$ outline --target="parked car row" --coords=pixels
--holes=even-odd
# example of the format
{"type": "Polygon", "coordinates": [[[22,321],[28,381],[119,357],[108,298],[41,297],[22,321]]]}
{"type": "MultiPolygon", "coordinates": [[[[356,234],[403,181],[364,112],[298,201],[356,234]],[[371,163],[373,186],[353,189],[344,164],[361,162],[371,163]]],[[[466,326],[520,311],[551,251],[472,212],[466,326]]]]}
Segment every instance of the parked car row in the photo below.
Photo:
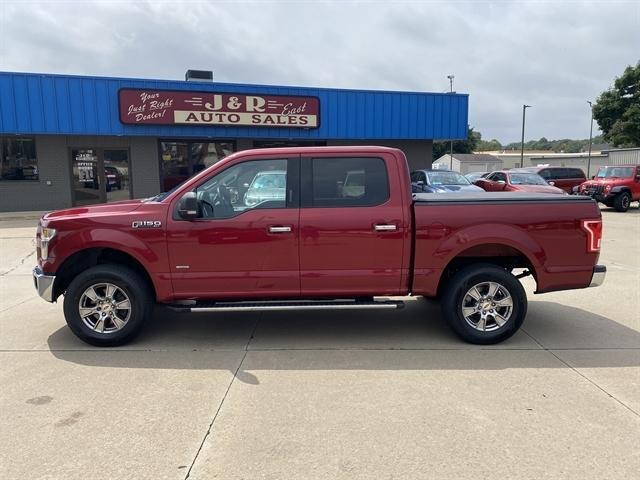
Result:
{"type": "Polygon", "coordinates": [[[412,193],[445,193],[459,191],[516,192],[565,194],[565,191],[546,182],[540,175],[526,171],[507,170],[473,175],[471,179],[476,178],[475,182],[457,172],[446,170],[419,170],[411,173],[412,193]]]}
{"type": "Polygon", "coordinates": [[[557,167],[529,167],[489,172],[474,172],[463,176],[457,172],[446,170],[417,170],[411,173],[412,193],[447,193],[457,191],[462,191],[515,192],[586,195],[602,203],[624,213],[630,206],[631,202],[636,201],[640,202],[640,165],[602,166],[591,180],[587,180],[583,171],[579,168],[557,167]]]}

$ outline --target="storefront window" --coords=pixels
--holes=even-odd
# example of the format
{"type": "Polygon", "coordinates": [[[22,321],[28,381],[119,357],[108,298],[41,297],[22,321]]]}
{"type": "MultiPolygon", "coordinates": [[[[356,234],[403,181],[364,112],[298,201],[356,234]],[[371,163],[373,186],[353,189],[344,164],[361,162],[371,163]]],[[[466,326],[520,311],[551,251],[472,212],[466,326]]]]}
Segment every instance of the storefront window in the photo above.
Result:
{"type": "Polygon", "coordinates": [[[235,142],[229,141],[201,142],[169,141],[160,141],[161,171],[162,182],[161,187],[163,192],[170,190],[193,175],[214,164],[223,158],[235,151],[235,142]]]}
{"type": "Polygon", "coordinates": [[[1,137],[0,176],[0,180],[33,180],[37,181],[39,177],[36,155],[35,144],[35,139],[31,137],[1,137]]]}

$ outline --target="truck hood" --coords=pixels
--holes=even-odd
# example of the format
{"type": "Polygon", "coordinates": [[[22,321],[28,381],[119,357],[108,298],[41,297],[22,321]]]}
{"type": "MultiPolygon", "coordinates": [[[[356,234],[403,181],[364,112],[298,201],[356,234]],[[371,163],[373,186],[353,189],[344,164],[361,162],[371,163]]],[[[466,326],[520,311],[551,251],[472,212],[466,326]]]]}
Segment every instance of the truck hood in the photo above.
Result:
{"type": "Polygon", "coordinates": [[[58,219],[64,217],[96,216],[99,215],[130,212],[136,209],[142,204],[143,200],[125,200],[111,203],[77,207],[50,212],[44,215],[44,220],[49,220],[58,219]]]}
{"type": "Polygon", "coordinates": [[[544,186],[546,185],[518,185],[513,187],[518,191],[532,193],[542,193],[561,194],[565,194],[564,190],[550,185],[544,186]]]}

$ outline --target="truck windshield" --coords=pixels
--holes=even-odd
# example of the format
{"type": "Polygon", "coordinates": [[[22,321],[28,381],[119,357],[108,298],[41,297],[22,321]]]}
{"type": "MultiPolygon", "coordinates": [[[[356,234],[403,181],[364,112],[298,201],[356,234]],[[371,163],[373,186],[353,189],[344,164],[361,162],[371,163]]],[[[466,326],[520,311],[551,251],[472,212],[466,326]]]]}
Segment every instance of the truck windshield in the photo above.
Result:
{"type": "Polygon", "coordinates": [[[597,173],[596,178],[625,178],[633,176],[634,167],[601,167],[597,173]]]}
{"type": "Polygon", "coordinates": [[[518,173],[512,173],[510,176],[511,180],[511,184],[516,185],[547,185],[546,181],[540,176],[536,174],[518,173]]]}
{"type": "Polygon", "coordinates": [[[470,185],[469,180],[460,174],[456,172],[429,172],[428,175],[429,185],[470,185]]]}

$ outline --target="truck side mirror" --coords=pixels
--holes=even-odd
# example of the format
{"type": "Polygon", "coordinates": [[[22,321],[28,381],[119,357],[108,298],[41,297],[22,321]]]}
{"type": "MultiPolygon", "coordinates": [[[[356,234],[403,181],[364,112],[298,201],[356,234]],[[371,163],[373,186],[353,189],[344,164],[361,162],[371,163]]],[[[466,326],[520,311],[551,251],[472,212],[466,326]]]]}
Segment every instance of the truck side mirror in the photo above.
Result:
{"type": "Polygon", "coordinates": [[[592,177],[591,175],[591,180],[594,180],[595,179],[595,175],[593,175],[592,177]]]}
{"type": "Polygon", "coordinates": [[[180,217],[186,220],[191,220],[196,219],[198,215],[197,200],[197,195],[194,191],[189,191],[184,194],[179,201],[178,214],[180,217]]]}
{"type": "Polygon", "coordinates": [[[548,183],[550,184],[548,185],[555,186],[555,181],[549,181],[548,183]]]}

